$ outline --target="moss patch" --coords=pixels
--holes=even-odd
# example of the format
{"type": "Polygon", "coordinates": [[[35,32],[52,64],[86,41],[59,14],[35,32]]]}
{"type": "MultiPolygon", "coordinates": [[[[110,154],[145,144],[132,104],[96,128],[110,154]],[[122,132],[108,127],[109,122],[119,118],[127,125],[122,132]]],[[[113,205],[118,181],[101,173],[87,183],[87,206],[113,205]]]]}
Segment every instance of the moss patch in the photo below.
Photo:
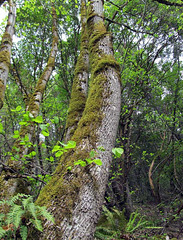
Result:
{"type": "Polygon", "coordinates": [[[4,51],[0,51],[0,62],[3,62],[8,65],[9,68],[10,60],[10,53],[6,50],[2,50],[4,51]]]}

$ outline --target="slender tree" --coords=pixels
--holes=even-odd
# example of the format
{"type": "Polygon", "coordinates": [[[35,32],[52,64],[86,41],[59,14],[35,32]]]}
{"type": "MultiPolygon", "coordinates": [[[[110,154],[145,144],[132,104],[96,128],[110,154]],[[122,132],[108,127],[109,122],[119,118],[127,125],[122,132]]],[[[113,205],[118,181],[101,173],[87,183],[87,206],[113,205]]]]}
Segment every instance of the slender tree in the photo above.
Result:
{"type": "MultiPolygon", "coordinates": [[[[0,47],[0,110],[3,106],[3,102],[6,86],[6,84],[8,76],[10,64],[11,53],[12,45],[12,41],[14,32],[14,28],[16,15],[16,6],[13,0],[10,0],[8,1],[9,5],[9,10],[8,19],[6,27],[2,40],[0,47]]],[[[6,1],[1,1],[0,4],[1,5],[3,3],[6,1]]]]}

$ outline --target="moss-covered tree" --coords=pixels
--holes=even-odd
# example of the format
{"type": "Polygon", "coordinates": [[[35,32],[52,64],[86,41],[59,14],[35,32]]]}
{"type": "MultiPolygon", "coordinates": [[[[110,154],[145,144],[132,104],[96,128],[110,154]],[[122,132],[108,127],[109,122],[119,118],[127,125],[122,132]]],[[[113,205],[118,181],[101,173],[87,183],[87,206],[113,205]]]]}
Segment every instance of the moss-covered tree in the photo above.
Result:
{"type": "MultiPolygon", "coordinates": [[[[0,110],[3,106],[4,97],[6,86],[6,84],[8,76],[10,64],[11,53],[13,36],[14,32],[14,28],[16,15],[16,8],[15,4],[13,0],[10,0],[8,1],[9,5],[9,10],[8,19],[6,27],[2,40],[0,47],[0,110]]],[[[0,7],[4,2],[6,1],[1,1],[0,3],[0,7]]]]}
{"type": "MultiPolygon", "coordinates": [[[[112,38],[110,33],[106,31],[103,12],[103,2],[95,0],[88,2],[87,17],[87,31],[89,43],[89,53],[91,73],[89,92],[83,114],[71,139],[76,141],[77,145],[75,149],[67,152],[61,159],[59,164],[50,182],[42,189],[36,204],[47,206],[50,212],[55,215],[56,225],[45,222],[44,232],[40,239],[93,239],[93,235],[95,230],[95,226],[99,218],[101,207],[103,203],[105,190],[108,178],[109,169],[112,159],[111,154],[116,135],[120,111],[120,82],[119,67],[113,56],[112,42],[112,38]],[[99,166],[93,163],[84,167],[74,165],[74,162],[80,159],[84,161],[88,157],[91,150],[98,152],[97,157],[102,161],[102,165],[99,166]],[[102,152],[97,149],[102,147],[106,150],[102,152]],[[71,171],[68,170],[68,167],[72,167],[71,171]]],[[[83,62],[79,65],[81,57],[79,57],[77,67],[83,72],[83,62]]],[[[67,119],[75,125],[74,119],[67,119]]],[[[78,90],[82,91],[81,86],[78,90]]],[[[75,97],[73,93],[71,97],[75,97]]],[[[70,114],[70,117],[75,117],[70,114]]]]}

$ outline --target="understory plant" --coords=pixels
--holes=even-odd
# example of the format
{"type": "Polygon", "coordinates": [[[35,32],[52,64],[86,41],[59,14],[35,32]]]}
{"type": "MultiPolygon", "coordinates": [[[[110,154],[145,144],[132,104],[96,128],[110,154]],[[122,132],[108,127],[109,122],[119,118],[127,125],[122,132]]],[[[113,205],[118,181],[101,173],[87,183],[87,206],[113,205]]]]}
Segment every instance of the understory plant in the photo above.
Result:
{"type": "Polygon", "coordinates": [[[29,229],[33,227],[39,231],[43,231],[42,222],[42,221],[46,219],[54,223],[54,219],[52,215],[48,212],[44,206],[42,207],[36,205],[33,201],[33,197],[29,195],[22,194],[18,194],[14,196],[9,200],[6,200],[0,201],[0,239],[19,239],[26,240],[28,236],[29,229]]]}
{"type": "Polygon", "coordinates": [[[124,213],[125,209],[122,211],[117,210],[119,209],[113,208],[112,211],[108,210],[104,205],[103,209],[103,213],[99,221],[96,229],[95,236],[96,239],[105,240],[119,239],[123,239],[123,237],[126,234],[133,233],[138,227],[138,229],[147,224],[148,222],[144,220],[143,216],[142,216],[136,211],[131,214],[129,221],[126,220],[124,213]]]}

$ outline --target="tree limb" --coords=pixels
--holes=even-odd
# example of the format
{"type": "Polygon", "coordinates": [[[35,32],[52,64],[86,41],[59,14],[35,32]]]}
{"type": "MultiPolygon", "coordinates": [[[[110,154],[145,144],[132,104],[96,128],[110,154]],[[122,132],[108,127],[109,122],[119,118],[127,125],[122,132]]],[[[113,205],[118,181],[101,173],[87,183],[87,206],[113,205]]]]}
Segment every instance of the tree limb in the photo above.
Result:
{"type": "Polygon", "coordinates": [[[169,6],[176,6],[183,7],[183,4],[176,3],[172,3],[166,0],[152,0],[157,2],[161,4],[163,4],[169,6]]]}

